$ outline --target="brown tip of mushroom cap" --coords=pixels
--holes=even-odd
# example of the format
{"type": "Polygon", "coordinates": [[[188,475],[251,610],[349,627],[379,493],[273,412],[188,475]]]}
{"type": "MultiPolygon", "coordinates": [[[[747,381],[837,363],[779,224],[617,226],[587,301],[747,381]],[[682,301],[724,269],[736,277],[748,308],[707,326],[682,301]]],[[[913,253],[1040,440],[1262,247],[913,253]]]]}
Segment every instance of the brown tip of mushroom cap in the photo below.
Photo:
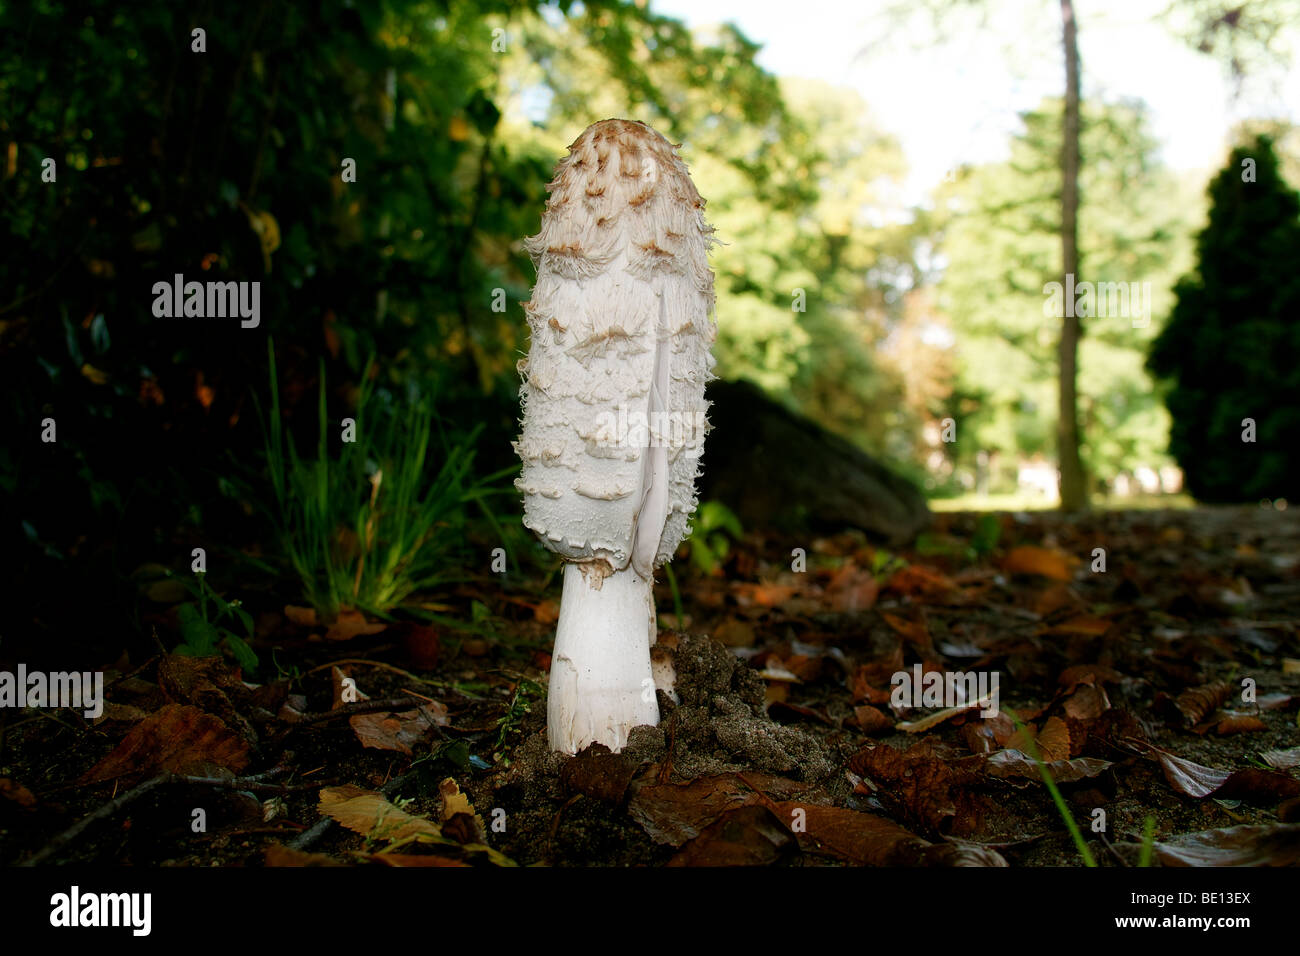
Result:
{"type": "Polygon", "coordinates": [[[704,203],[673,143],[640,121],[612,118],[593,123],[569,146],[569,155],[560,161],[549,187],[550,195],[539,233],[524,242],[540,271],[545,265],[566,276],[586,279],[627,245],[637,251],[636,268],[649,274],[659,270],[690,272],[712,311],[713,277],[706,263],[713,230],[704,220],[704,203]]]}
{"type": "Polygon", "coordinates": [[[695,510],[700,435],[692,430],[707,407],[702,390],[712,371],[714,277],[707,260],[713,232],[703,218],[703,202],[673,144],[644,123],[610,118],[585,129],[558,164],[539,233],[525,241],[539,274],[525,311],[530,331],[529,357],[520,391],[525,426],[516,450],[524,463],[518,488],[525,493],[525,523],[552,550],[575,562],[601,558],[620,570],[629,562],[646,503],[645,489],[667,490],[667,503],[655,499],[643,546],[657,539],[653,556],[640,549],[639,573],[643,576],[670,557],[687,532],[689,515],[695,510]],[[651,454],[665,454],[649,444],[632,413],[647,419],[659,414],[677,415],[685,427],[666,436],[666,460],[648,481],[645,464],[651,454]]]}

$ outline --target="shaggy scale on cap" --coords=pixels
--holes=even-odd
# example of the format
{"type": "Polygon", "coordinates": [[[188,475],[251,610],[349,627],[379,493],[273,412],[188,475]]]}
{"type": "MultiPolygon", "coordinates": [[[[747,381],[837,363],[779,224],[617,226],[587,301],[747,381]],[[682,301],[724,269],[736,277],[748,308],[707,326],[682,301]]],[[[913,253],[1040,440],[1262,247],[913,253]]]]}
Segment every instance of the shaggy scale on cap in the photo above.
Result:
{"type": "Polygon", "coordinates": [[[704,388],[712,373],[714,278],[707,261],[713,230],[703,219],[704,204],[674,146],[644,123],[613,119],[590,125],[558,165],[539,233],[525,242],[539,273],[531,300],[524,306],[531,332],[529,357],[521,363],[523,432],[515,447],[524,464],[517,486],[525,495],[525,524],[553,550],[572,561],[605,561],[615,571],[634,558],[643,575],[667,561],[689,532],[704,425],[704,388]],[[647,497],[647,469],[652,473],[657,444],[666,445],[667,501],[647,497]],[[656,411],[668,411],[667,428],[652,441],[646,433],[656,411]]]}

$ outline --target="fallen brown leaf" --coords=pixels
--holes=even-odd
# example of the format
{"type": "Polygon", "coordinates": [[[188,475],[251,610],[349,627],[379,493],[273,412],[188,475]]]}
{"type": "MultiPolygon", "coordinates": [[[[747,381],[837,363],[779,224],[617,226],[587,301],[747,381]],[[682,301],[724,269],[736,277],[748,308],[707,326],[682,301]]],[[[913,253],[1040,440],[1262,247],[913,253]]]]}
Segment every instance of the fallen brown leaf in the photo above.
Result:
{"type": "Polygon", "coordinates": [[[36,804],[36,799],[30,790],[21,784],[9,778],[0,778],[0,797],[10,801],[20,807],[27,809],[33,808],[36,804]]]}
{"type": "Polygon", "coordinates": [[[146,718],[149,712],[140,707],[127,704],[120,704],[110,701],[105,701],[103,705],[103,712],[92,722],[96,725],[109,721],[119,721],[133,723],[146,718]]]}
{"type": "Polygon", "coordinates": [[[560,772],[560,783],[566,792],[583,794],[613,805],[621,804],[629,786],[638,769],[638,765],[621,753],[613,753],[604,744],[593,744],[565,762],[560,772]]]}
{"type": "Polygon", "coordinates": [[[413,755],[413,747],[434,731],[436,727],[448,725],[449,721],[446,707],[438,701],[423,702],[415,709],[398,713],[386,713],[380,712],[353,715],[348,722],[364,748],[396,751],[408,755],[413,755]]]}
{"type": "Polygon", "coordinates": [[[1271,693],[1259,697],[1256,703],[1259,710],[1266,710],[1289,709],[1291,705],[1295,702],[1296,698],[1291,695],[1283,693],[1271,693]]]}
{"type": "Polygon", "coordinates": [[[725,620],[716,627],[713,633],[714,639],[727,647],[750,647],[755,643],[756,637],[753,625],[746,621],[732,618],[725,620]]]}
{"type": "Polygon", "coordinates": [[[1269,804],[1285,799],[1300,796],[1300,781],[1283,772],[1253,768],[1247,768],[1233,772],[1223,784],[1211,794],[1212,797],[1222,799],[1239,799],[1256,804],[1269,804]]]}
{"type": "Polygon", "coordinates": [[[1064,702],[1063,707],[1067,716],[1079,721],[1090,721],[1099,717],[1110,708],[1110,702],[1104,688],[1095,686],[1089,683],[1079,683],[1073,693],[1064,702]]]}
{"type": "Polygon", "coordinates": [[[345,865],[326,854],[301,851],[279,844],[275,844],[267,848],[264,858],[265,865],[272,867],[316,867],[321,866],[332,867],[345,865]]]}
{"type": "Polygon", "coordinates": [[[285,617],[290,623],[302,627],[315,627],[320,624],[314,607],[306,607],[287,605],[283,609],[285,617]]]}
{"type": "Polygon", "coordinates": [[[875,815],[846,808],[809,805],[788,801],[773,805],[780,819],[792,826],[797,819],[804,829],[793,831],[804,851],[827,854],[859,866],[955,866],[974,865],[1007,866],[1005,860],[994,851],[944,843],[933,844],[893,822],[875,815]]]}
{"type": "Polygon", "coordinates": [[[906,595],[926,595],[932,597],[940,597],[945,596],[956,590],[956,585],[951,579],[938,570],[922,565],[912,564],[894,573],[887,582],[886,588],[906,595]]]}
{"type": "Polygon", "coordinates": [[[901,642],[895,641],[889,650],[867,663],[861,664],[854,672],[850,682],[854,701],[881,704],[889,702],[892,692],[890,688],[893,675],[903,668],[903,650],[901,642]]]}
{"type": "Polygon", "coordinates": [[[885,801],[894,805],[905,822],[919,825],[933,832],[942,832],[959,815],[962,788],[979,780],[977,768],[969,762],[980,758],[953,759],[945,754],[938,754],[927,738],[902,751],[884,744],[866,746],[850,759],[848,768],[857,775],[869,779],[880,788],[879,795],[885,801]]]}
{"type": "Polygon", "coordinates": [[[800,719],[806,719],[813,720],[828,726],[834,726],[834,722],[823,712],[811,707],[797,704],[783,700],[772,702],[768,708],[768,715],[774,720],[784,723],[800,719]]]}
{"type": "Polygon", "coordinates": [[[685,784],[650,784],[639,787],[628,803],[628,812],[654,841],[678,847],[696,837],[727,811],[761,802],[762,798],[751,785],[761,787],[765,793],[781,796],[798,792],[806,786],[787,779],[759,773],[746,773],[748,783],[732,773],[699,777],[685,784]]]}
{"type": "Polygon", "coordinates": [[[1182,717],[1185,726],[1197,725],[1206,716],[1224,703],[1233,690],[1233,686],[1224,680],[1184,691],[1174,701],[1175,708],[1182,717]]]}
{"type": "Polygon", "coordinates": [[[1051,636],[1099,636],[1106,633],[1111,627],[1113,622],[1107,619],[1090,615],[1077,615],[1059,623],[1050,626],[1044,630],[1043,634],[1051,636]]]}
{"type": "Polygon", "coordinates": [[[433,854],[374,853],[363,857],[370,862],[398,868],[419,867],[468,867],[472,865],[467,862],[433,854]]]}
{"type": "Polygon", "coordinates": [[[344,609],[339,612],[338,617],[325,633],[326,640],[335,641],[349,640],[358,636],[371,635],[384,631],[388,625],[381,622],[369,623],[360,611],[353,609],[344,609]]]}
{"type": "Polygon", "coordinates": [[[1282,772],[1251,768],[1230,772],[1206,767],[1155,748],[1150,748],[1160,763],[1167,779],[1178,792],[1199,799],[1210,797],[1221,799],[1239,799],[1254,803],[1270,803],[1300,795],[1300,781],[1282,772]]]}
{"type": "Polygon", "coordinates": [[[875,577],[869,569],[858,567],[853,561],[846,561],[834,574],[826,587],[826,593],[834,610],[843,613],[848,613],[868,610],[874,606],[880,590],[875,577]]]}
{"type": "Polygon", "coordinates": [[[1163,866],[1300,866],[1300,823],[1269,826],[1244,825],[1176,836],[1153,845],[1155,854],[1163,866]]]}
{"type": "Polygon", "coordinates": [[[1265,751],[1261,753],[1261,758],[1271,766],[1283,770],[1290,769],[1300,766],[1300,746],[1286,749],[1265,751]]]}
{"type": "Polygon", "coordinates": [[[237,773],[248,764],[248,744],[216,717],[188,705],[170,704],[136,724],[110,753],[82,776],[78,782],[88,784],[129,776],[138,776],[165,771],[210,773],[213,766],[237,773]]]}
{"type": "Polygon", "coordinates": [[[899,615],[882,611],[881,616],[887,624],[907,641],[928,655],[933,651],[933,642],[927,626],[925,620],[910,620],[899,615]]]}
{"type": "Polygon", "coordinates": [[[765,806],[749,805],[727,811],[686,844],[666,864],[671,867],[696,866],[761,866],[775,863],[796,847],[795,840],[787,828],[765,806]]]}
{"type": "Polygon", "coordinates": [[[1033,610],[1041,617],[1046,617],[1068,607],[1077,609],[1082,607],[1083,603],[1077,594],[1066,583],[1057,583],[1044,589],[1033,598],[1033,610]]]}
{"type": "Polygon", "coordinates": [[[548,625],[554,624],[558,621],[560,608],[558,602],[550,599],[546,599],[537,604],[534,608],[534,614],[535,618],[539,623],[548,625]]]}
{"type": "Polygon", "coordinates": [[[792,586],[738,581],[732,583],[731,589],[741,607],[752,605],[771,608],[779,607],[787,602],[798,593],[798,588],[792,586]]]}
{"type": "MultiPolygon", "coordinates": [[[[1025,786],[1034,783],[1041,783],[1042,779],[1038,764],[1026,754],[1012,749],[1005,749],[989,756],[984,767],[990,777],[1006,780],[1015,786],[1025,786]]],[[[1080,757],[1047,762],[1044,765],[1056,783],[1072,783],[1082,779],[1094,777],[1111,767],[1113,763],[1096,758],[1080,757]]]]}
{"type": "Polygon", "coordinates": [[[169,700],[182,704],[190,704],[216,717],[251,743],[256,742],[257,734],[241,711],[251,695],[243,682],[240,668],[217,656],[200,658],[173,654],[164,656],[159,662],[157,673],[159,687],[169,700]]]}
{"type": "Polygon", "coordinates": [[[1039,732],[1036,742],[1042,760],[1050,764],[1069,759],[1071,751],[1071,743],[1068,729],[1064,721],[1056,717],[1050,717],[1039,732]]]}
{"type": "Polygon", "coordinates": [[[1264,731],[1268,729],[1264,721],[1257,717],[1249,715],[1238,715],[1227,717],[1217,722],[1214,728],[1216,735],[1227,735],[1239,733],[1264,731]]]}
{"type": "Polygon", "coordinates": [[[1207,797],[1220,787],[1230,776],[1229,772],[1206,767],[1189,760],[1182,759],[1164,751],[1156,750],[1155,754],[1169,783],[1180,793],[1197,798],[1207,797]]]}
{"type": "Polygon", "coordinates": [[[1058,677],[1058,682],[1062,685],[1064,694],[1070,694],[1081,684],[1086,684],[1092,686],[1099,686],[1105,683],[1117,683],[1123,678],[1120,673],[1109,667],[1097,664],[1081,664],[1065,668],[1058,677]]]}
{"type": "Polygon", "coordinates": [[[854,721],[860,730],[868,734],[872,734],[892,730],[894,722],[890,717],[875,707],[868,705],[859,705],[854,708],[854,721]]]}

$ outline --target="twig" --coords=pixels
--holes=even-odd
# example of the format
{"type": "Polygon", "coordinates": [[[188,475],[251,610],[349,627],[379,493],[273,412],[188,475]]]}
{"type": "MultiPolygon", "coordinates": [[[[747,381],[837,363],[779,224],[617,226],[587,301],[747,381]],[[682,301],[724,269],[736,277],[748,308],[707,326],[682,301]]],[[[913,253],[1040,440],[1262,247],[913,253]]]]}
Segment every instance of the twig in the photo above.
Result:
{"type": "Polygon", "coordinates": [[[311,827],[286,844],[290,849],[302,851],[306,850],[329,831],[335,823],[333,818],[324,816],[311,827]]]}
{"type": "Polygon", "coordinates": [[[385,670],[397,674],[417,683],[434,684],[441,685],[442,682],[433,681],[416,675],[406,670],[384,662],[365,659],[350,658],[330,662],[313,668],[305,672],[302,676],[306,677],[319,671],[339,665],[363,665],[385,670]]]}
{"type": "Polygon", "coordinates": [[[552,857],[554,850],[554,842],[558,833],[561,817],[566,810],[577,802],[583,797],[583,793],[576,793],[565,802],[554,814],[549,831],[547,843],[547,857],[548,861],[552,857]]]}
{"type": "Polygon", "coordinates": [[[57,835],[39,851],[18,865],[28,867],[37,865],[67,845],[96,821],[108,818],[124,807],[134,802],[170,779],[171,775],[166,773],[152,778],[122,794],[95,810],[61,833],[57,835]]]}
{"type": "Polygon", "coordinates": [[[285,794],[320,788],[320,783],[289,785],[259,782],[246,778],[219,778],[184,775],[173,775],[172,779],[166,782],[208,786],[241,791],[285,794]]]}
{"type": "MultiPolygon", "coordinates": [[[[145,670],[151,665],[160,660],[162,655],[155,655],[150,657],[141,664],[129,672],[122,674],[106,685],[105,691],[111,689],[120,683],[136,676],[145,670]]],[[[156,639],[156,626],[153,630],[156,639]]],[[[164,647],[164,654],[167,653],[164,647]]]]}
{"type": "Polygon", "coordinates": [[[219,835],[226,837],[261,835],[283,835],[287,833],[302,833],[302,826],[291,821],[287,821],[280,826],[272,825],[225,831],[219,835]]]}
{"type": "Polygon", "coordinates": [[[304,714],[298,719],[292,722],[292,726],[308,725],[327,721],[335,718],[389,710],[408,710],[419,706],[418,701],[414,701],[409,698],[389,698],[378,700],[367,700],[344,704],[333,710],[324,712],[304,714]]]}
{"type": "Polygon", "coordinates": [[[1101,841],[1122,867],[1129,867],[1130,865],[1107,838],[1103,832],[1098,831],[1097,834],[1101,841]]]}
{"type": "Polygon", "coordinates": [[[743,773],[738,772],[736,776],[752,790],[758,798],[761,804],[779,819],[783,819],[783,815],[780,808],[768,797],[764,791],[760,788],[743,773]]]}
{"type": "Polygon", "coordinates": [[[278,765],[265,772],[240,778],[217,778],[193,776],[164,772],[115,797],[57,835],[39,851],[19,865],[35,866],[70,843],[95,822],[107,818],[162,785],[175,783],[212,786],[226,789],[285,793],[314,788],[320,785],[287,786],[265,783],[268,779],[288,771],[288,767],[278,765]]]}

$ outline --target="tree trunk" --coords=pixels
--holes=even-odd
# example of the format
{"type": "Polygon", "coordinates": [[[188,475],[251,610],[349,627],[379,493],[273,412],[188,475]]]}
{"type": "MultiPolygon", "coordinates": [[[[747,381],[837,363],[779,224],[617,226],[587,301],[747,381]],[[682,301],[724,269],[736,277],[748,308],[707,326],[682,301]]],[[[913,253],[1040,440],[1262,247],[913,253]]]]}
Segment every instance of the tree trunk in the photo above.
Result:
{"type": "MultiPolygon", "coordinates": [[[[1078,279],[1078,195],[1080,118],[1077,30],[1073,0],[1060,0],[1064,34],[1066,85],[1061,162],[1062,176],[1062,207],[1061,230],[1064,275],[1074,277],[1074,281],[1063,280],[1063,288],[1073,289],[1078,279]]],[[[1073,301],[1067,297],[1059,344],[1059,404],[1058,431],[1059,485],[1062,511],[1075,511],[1087,508],[1088,496],[1085,472],[1080,455],[1076,382],[1078,344],[1081,332],[1073,301]]]]}

